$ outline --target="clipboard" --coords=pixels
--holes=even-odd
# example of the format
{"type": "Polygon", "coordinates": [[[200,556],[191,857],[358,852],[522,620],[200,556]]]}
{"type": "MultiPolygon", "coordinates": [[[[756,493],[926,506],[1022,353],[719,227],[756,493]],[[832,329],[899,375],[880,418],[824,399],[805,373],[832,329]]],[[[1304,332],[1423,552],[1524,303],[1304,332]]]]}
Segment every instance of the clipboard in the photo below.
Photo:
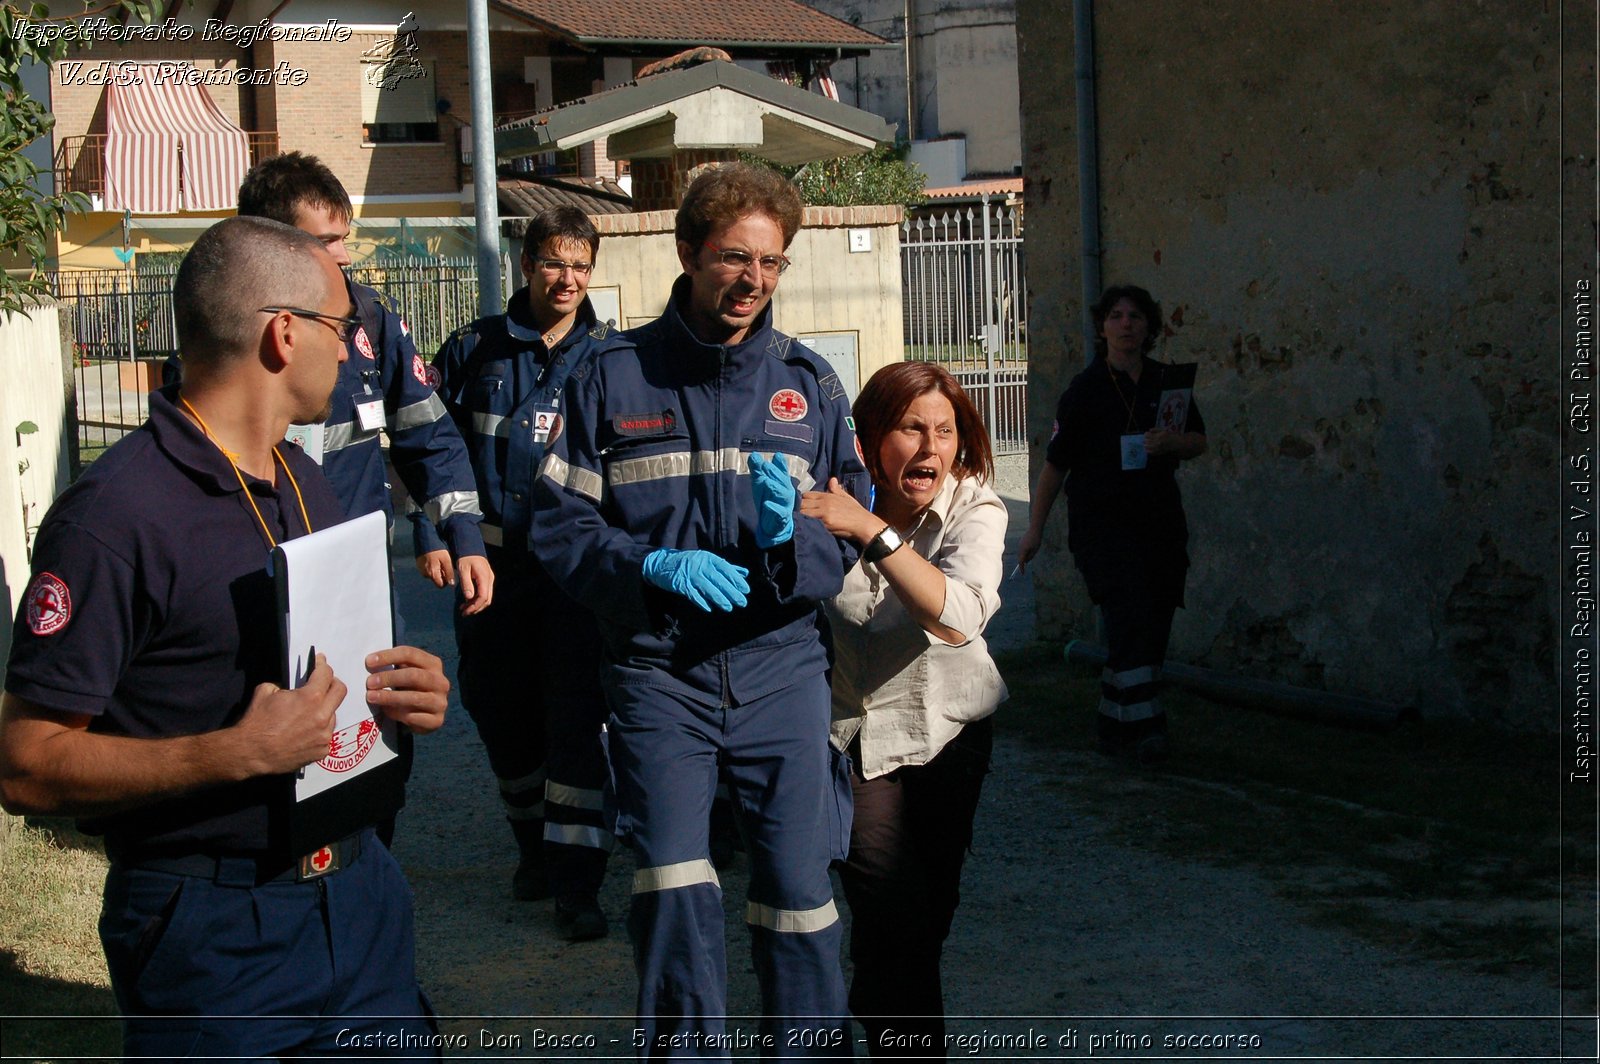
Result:
{"type": "Polygon", "coordinates": [[[1197,363],[1179,363],[1166,366],[1163,372],[1154,428],[1180,433],[1186,431],[1187,418],[1192,399],[1197,367],[1197,363]]]}
{"type": "Polygon", "coordinates": [[[372,710],[366,701],[366,655],[395,645],[395,627],[387,549],[387,526],[383,514],[376,512],[279,544],[273,551],[271,568],[277,596],[284,687],[301,687],[314,666],[314,653],[324,654],[335,675],[347,685],[347,695],[337,710],[334,734],[327,755],[302,769],[294,781],[292,810],[288,820],[290,852],[305,853],[391,816],[403,803],[406,768],[397,724],[372,710]]]}

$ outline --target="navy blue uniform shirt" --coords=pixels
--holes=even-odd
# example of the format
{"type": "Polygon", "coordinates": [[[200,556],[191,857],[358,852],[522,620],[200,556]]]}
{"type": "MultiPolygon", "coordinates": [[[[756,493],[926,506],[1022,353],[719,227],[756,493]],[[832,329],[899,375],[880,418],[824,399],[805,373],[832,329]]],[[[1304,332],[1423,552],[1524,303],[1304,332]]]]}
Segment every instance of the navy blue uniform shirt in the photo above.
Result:
{"type": "MultiPolygon", "coordinates": [[[[240,719],[257,684],[283,680],[275,591],[266,570],[269,551],[262,529],[227,458],[177,407],[175,386],[151,395],[150,420],[105,452],[52,506],[40,530],[33,559],[34,573],[15,621],[6,690],[45,709],[91,716],[90,730],[144,738],[208,733],[240,719]]],[[[85,830],[105,832],[108,851],[275,855],[285,852],[291,777],[285,775],[215,787],[85,822],[85,830]]],[[[291,443],[278,446],[299,486],[313,530],[343,521],[344,509],[314,463],[291,443]]],[[[249,491],[274,539],[280,542],[307,532],[294,491],[280,467],[277,487],[244,474],[249,491]]]]}

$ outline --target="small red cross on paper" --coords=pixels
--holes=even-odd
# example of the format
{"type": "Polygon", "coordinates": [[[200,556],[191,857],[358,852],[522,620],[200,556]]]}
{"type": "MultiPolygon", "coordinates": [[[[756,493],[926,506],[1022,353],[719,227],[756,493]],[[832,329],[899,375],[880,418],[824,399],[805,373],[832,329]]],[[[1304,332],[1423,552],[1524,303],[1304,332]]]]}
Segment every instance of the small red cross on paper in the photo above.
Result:
{"type": "Polygon", "coordinates": [[[314,869],[319,872],[326,870],[332,860],[331,850],[327,847],[323,847],[314,854],[311,859],[311,863],[314,869]]]}

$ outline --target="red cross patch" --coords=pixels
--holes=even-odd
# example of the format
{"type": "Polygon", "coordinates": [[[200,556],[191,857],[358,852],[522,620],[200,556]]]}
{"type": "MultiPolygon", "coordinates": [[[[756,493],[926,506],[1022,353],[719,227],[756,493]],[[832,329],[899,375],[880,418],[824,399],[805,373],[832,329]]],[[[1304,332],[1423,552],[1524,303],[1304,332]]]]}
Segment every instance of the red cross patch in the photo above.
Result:
{"type": "Polygon", "coordinates": [[[412,370],[413,374],[419,383],[430,387],[428,377],[427,371],[429,367],[424,362],[420,354],[413,355],[412,370]]]}
{"type": "Polygon", "coordinates": [[[855,452],[864,468],[867,465],[864,453],[858,437],[853,440],[855,452]]]}
{"type": "Polygon", "coordinates": [[[35,576],[25,594],[25,605],[27,622],[30,630],[37,636],[49,636],[63,629],[71,618],[71,597],[66,584],[52,573],[42,572],[35,576]]]}
{"type": "Polygon", "coordinates": [[[359,353],[368,360],[375,360],[375,354],[372,344],[364,327],[358,327],[353,339],[354,345],[359,353]]]}
{"type": "Polygon", "coordinates": [[[313,869],[318,872],[326,871],[333,859],[332,850],[325,846],[315,852],[310,859],[310,863],[313,869]]]}
{"type": "Polygon", "coordinates": [[[794,422],[802,419],[807,415],[808,407],[804,396],[792,389],[781,389],[772,396],[769,402],[769,409],[773,417],[783,422],[794,422]]]}
{"type": "Polygon", "coordinates": [[[437,391],[442,381],[442,375],[440,371],[436,366],[429,364],[424,368],[424,384],[431,390],[437,391]]]}

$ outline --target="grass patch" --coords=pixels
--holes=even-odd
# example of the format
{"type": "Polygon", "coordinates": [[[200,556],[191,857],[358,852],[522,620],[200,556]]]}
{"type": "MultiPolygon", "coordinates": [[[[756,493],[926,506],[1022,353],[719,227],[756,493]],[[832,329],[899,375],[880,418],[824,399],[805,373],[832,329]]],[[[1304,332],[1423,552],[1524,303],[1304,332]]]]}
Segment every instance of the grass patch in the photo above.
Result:
{"type": "Polygon", "coordinates": [[[0,999],[9,1003],[3,1033],[6,1056],[43,1060],[88,1056],[117,1056],[120,1052],[120,1027],[98,938],[97,923],[106,863],[97,843],[76,832],[67,823],[52,821],[40,826],[12,820],[0,836],[0,944],[0,999]]]}
{"type": "MultiPolygon", "coordinates": [[[[1101,771],[1063,773],[1059,784],[1067,799],[1093,809],[1113,839],[1180,857],[1255,868],[1314,916],[1377,942],[1490,970],[1524,966],[1554,970],[1561,946],[1555,901],[1565,890],[1570,905],[1584,905],[1583,881],[1561,877],[1562,836],[1552,775],[1556,738],[1508,735],[1462,721],[1411,723],[1386,733],[1352,730],[1213,703],[1172,687],[1161,698],[1172,721],[1174,757],[1161,771],[1150,772],[1094,754],[1094,710],[1099,698],[1098,669],[1064,663],[1059,646],[1037,644],[996,656],[1012,696],[997,722],[1034,745],[1085,754],[1101,771]]],[[[1580,831],[1565,838],[1568,869],[1593,867],[1594,840],[1580,831]]]]}

